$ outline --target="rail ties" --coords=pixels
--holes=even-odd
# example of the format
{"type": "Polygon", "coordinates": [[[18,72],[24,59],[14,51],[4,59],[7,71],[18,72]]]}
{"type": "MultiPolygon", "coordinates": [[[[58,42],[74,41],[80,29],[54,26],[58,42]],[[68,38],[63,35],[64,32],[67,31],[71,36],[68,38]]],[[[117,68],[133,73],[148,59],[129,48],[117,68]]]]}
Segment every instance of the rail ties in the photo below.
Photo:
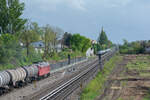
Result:
{"type": "MultiPolygon", "coordinates": [[[[79,84],[79,82],[81,82],[83,78],[89,78],[85,76],[93,74],[96,72],[94,71],[98,69],[98,60],[97,60],[93,63],[88,65],[91,67],[89,67],[84,71],[79,74],[63,84],[58,87],[43,97],[38,100],[58,100],[59,97],[59,100],[60,100],[66,97],[67,96],[69,95],[67,94],[71,94],[74,86],[75,85],[79,84]],[[60,95],[64,96],[60,98],[60,95]]],[[[116,51],[111,51],[109,52],[108,52],[103,55],[102,54],[102,59],[100,60],[109,59],[115,52],[116,51]]]]}
{"type": "Polygon", "coordinates": [[[41,100],[54,100],[53,97],[54,99],[56,95],[57,95],[66,88],[73,84],[73,83],[77,81],[87,73],[91,70],[94,68],[92,67],[94,67],[99,63],[95,63],[93,66],[82,72],[70,80],[65,83],[54,90],[52,91],[48,94],[40,99],[41,100]]]}

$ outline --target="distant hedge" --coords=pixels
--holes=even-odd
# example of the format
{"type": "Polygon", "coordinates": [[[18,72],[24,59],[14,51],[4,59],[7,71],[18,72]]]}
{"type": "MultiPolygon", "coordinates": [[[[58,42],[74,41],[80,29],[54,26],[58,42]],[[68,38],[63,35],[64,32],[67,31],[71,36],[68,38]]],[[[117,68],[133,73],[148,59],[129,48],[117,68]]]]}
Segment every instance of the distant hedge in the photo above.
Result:
{"type": "Polygon", "coordinates": [[[150,45],[150,41],[138,41],[130,42],[130,43],[126,40],[125,39],[123,45],[120,45],[119,47],[121,55],[122,54],[141,54],[145,53],[145,48],[149,46],[150,45]]]}

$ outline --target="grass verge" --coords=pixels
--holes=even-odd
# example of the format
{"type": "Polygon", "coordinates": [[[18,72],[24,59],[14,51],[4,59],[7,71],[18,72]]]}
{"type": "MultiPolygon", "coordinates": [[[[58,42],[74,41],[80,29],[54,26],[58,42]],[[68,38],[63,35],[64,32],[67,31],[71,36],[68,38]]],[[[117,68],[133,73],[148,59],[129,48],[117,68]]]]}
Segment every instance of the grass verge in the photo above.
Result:
{"type": "Polygon", "coordinates": [[[128,63],[127,66],[128,69],[133,70],[131,69],[141,70],[149,68],[150,69],[149,67],[150,63],[150,61],[149,63],[150,57],[148,56],[139,56],[137,57],[136,58],[136,59],[128,63]]]}
{"type": "Polygon", "coordinates": [[[150,90],[149,93],[141,100],[150,100],[150,90]]]}
{"type": "Polygon", "coordinates": [[[116,55],[115,56],[111,58],[108,62],[105,63],[104,67],[103,72],[98,72],[98,73],[94,79],[84,88],[82,93],[81,96],[81,100],[94,100],[96,97],[100,95],[102,91],[101,91],[105,82],[107,78],[107,76],[109,76],[111,72],[116,65],[116,64],[122,60],[122,56],[116,55]]]}
{"type": "Polygon", "coordinates": [[[144,77],[149,76],[150,76],[150,73],[146,73],[141,71],[142,70],[150,70],[150,65],[149,67],[150,63],[150,56],[137,56],[139,57],[135,57],[137,58],[127,64],[128,71],[129,70],[137,70],[139,72],[140,76],[144,76],[142,77],[146,76],[144,77]]]}

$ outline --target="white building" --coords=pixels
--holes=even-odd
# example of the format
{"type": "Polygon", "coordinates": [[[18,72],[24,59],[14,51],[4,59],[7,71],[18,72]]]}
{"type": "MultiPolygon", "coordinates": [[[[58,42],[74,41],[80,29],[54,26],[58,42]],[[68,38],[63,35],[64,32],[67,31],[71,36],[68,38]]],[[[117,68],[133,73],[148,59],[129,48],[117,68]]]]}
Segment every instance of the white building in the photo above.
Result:
{"type": "Polygon", "coordinates": [[[97,44],[97,41],[95,40],[90,41],[93,43],[91,44],[97,44]]]}
{"type": "MultiPolygon", "coordinates": [[[[35,49],[36,52],[39,53],[37,52],[44,53],[44,51],[45,45],[43,41],[39,41],[35,42],[32,42],[31,44],[35,49]]],[[[60,42],[58,44],[57,43],[55,48],[57,52],[61,52],[62,48],[61,50],[61,46],[62,46],[60,42]]]]}
{"type": "Polygon", "coordinates": [[[93,48],[89,48],[86,52],[86,57],[89,57],[94,56],[94,49],[93,48]]]}
{"type": "Polygon", "coordinates": [[[32,42],[31,44],[35,49],[36,52],[39,53],[37,52],[44,53],[44,51],[45,45],[43,41],[39,41],[35,42],[32,42]]]}

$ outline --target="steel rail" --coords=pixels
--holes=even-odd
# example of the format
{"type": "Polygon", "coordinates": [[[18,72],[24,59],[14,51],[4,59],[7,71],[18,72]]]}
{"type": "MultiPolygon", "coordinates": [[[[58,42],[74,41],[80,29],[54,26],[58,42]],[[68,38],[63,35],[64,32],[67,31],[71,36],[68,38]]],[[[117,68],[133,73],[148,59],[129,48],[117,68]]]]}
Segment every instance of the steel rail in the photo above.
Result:
{"type": "Polygon", "coordinates": [[[93,65],[93,66],[82,72],[68,81],[54,90],[52,91],[48,94],[40,99],[41,100],[47,100],[51,98],[61,91],[65,88],[70,85],[74,82],[81,78],[82,76],[88,72],[94,67],[95,67],[95,65],[99,64],[97,63],[93,65]]]}
{"type": "MultiPolygon", "coordinates": [[[[56,100],[57,96],[61,95],[61,93],[62,93],[66,90],[64,89],[68,89],[66,88],[70,86],[74,87],[71,85],[76,84],[74,83],[79,81],[80,83],[80,79],[84,77],[87,73],[92,72],[92,70],[93,70],[97,67],[98,63],[98,62],[94,64],[86,70],[82,72],[68,81],[63,84],[52,91],[43,97],[38,100],[56,100]]],[[[108,52],[103,55],[102,56],[102,60],[101,58],[102,61],[110,58],[115,52],[116,51],[110,51],[112,52],[108,52]]]]}

